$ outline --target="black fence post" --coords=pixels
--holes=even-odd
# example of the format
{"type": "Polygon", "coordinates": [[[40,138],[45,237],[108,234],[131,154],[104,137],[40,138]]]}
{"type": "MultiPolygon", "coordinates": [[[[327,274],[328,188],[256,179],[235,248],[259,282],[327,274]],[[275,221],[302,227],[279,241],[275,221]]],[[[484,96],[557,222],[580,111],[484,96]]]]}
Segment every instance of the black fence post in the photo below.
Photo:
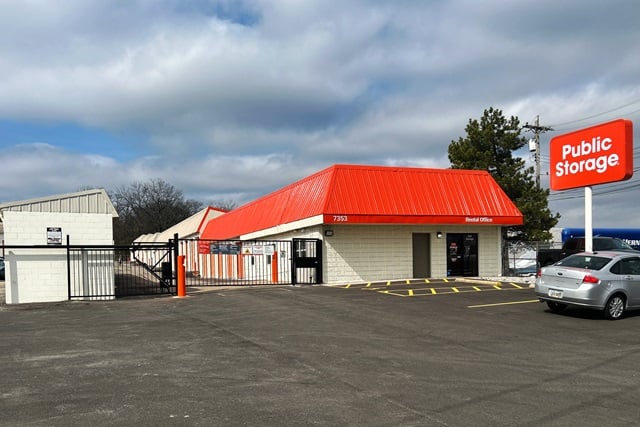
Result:
{"type": "Polygon", "coordinates": [[[66,242],[67,264],[67,270],[68,300],[71,300],[71,263],[70,256],[71,258],[70,243],[70,237],[68,234],[66,237],[66,242]]]}
{"type": "Polygon", "coordinates": [[[179,237],[178,233],[174,233],[173,244],[173,252],[172,263],[173,263],[171,272],[176,271],[176,276],[172,275],[172,281],[171,283],[172,289],[175,284],[176,286],[176,291],[177,289],[177,280],[174,283],[174,279],[177,279],[177,268],[178,264],[179,248],[179,237]]]}

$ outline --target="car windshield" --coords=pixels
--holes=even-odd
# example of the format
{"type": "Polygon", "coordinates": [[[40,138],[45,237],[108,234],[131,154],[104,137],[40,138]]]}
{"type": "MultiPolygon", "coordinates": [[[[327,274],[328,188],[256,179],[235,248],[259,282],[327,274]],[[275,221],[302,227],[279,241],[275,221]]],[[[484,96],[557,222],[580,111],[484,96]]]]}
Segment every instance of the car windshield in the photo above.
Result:
{"type": "Polygon", "coordinates": [[[615,238],[610,239],[602,238],[594,238],[593,245],[594,249],[599,250],[620,250],[618,249],[627,250],[634,250],[631,246],[622,240],[615,238]]]}
{"type": "Polygon", "coordinates": [[[616,243],[614,249],[634,249],[629,244],[621,240],[617,239],[615,241],[616,243]]]}
{"type": "Polygon", "coordinates": [[[611,261],[611,258],[601,256],[585,255],[572,255],[556,263],[555,266],[573,267],[591,270],[598,270],[602,269],[605,265],[611,261]]]}

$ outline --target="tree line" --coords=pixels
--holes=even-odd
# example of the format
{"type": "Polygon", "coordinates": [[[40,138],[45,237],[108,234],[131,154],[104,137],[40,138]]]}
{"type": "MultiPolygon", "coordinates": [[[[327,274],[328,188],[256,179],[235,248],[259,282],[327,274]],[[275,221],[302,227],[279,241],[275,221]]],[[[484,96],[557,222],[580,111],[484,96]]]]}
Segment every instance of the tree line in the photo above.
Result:
{"type": "MultiPolygon", "coordinates": [[[[186,199],[182,191],[170,184],[160,179],[152,179],[146,182],[135,182],[127,186],[122,186],[108,193],[119,216],[114,221],[114,240],[116,245],[129,245],[139,236],[163,231],[169,228],[202,210],[205,206],[202,202],[192,199],[186,199]]],[[[214,207],[223,210],[230,210],[236,207],[235,203],[231,201],[213,202],[214,207]]]]}

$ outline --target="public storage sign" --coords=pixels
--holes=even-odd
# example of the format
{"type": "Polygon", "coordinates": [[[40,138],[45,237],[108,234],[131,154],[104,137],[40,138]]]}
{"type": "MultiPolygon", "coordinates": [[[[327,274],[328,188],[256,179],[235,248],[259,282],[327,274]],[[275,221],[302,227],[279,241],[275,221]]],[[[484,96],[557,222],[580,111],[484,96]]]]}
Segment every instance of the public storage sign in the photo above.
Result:
{"type": "Polygon", "coordinates": [[[552,138],[550,144],[550,155],[551,161],[550,184],[551,190],[561,190],[588,186],[625,180],[630,178],[633,174],[633,148],[632,121],[623,119],[619,119],[552,138]]]}

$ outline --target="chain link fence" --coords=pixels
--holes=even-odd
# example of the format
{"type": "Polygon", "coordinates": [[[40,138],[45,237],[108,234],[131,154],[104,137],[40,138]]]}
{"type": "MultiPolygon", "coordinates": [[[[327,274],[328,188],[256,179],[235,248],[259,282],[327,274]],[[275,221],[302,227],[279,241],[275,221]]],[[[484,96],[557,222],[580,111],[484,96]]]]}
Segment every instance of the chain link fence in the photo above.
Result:
{"type": "Polygon", "coordinates": [[[532,276],[536,274],[537,270],[537,257],[539,249],[559,249],[563,246],[561,241],[551,241],[543,242],[539,241],[521,242],[511,242],[507,241],[503,246],[503,275],[510,276],[532,276]]]}

